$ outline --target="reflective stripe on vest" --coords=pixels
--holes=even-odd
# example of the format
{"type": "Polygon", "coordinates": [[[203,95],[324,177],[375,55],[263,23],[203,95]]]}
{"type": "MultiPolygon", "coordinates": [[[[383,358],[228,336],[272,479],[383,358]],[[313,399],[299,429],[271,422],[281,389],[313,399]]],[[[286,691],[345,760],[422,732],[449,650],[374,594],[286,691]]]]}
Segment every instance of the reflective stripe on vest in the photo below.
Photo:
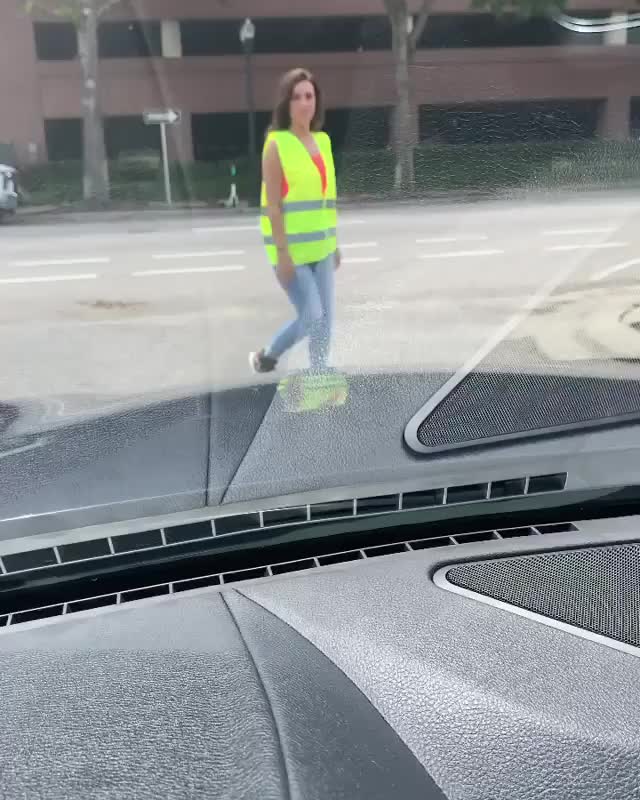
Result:
{"type": "MultiPolygon", "coordinates": [[[[325,241],[324,240],[336,237],[336,228],[329,228],[328,230],[306,233],[290,234],[286,237],[289,244],[298,244],[325,241]]],[[[274,245],[275,242],[272,236],[264,236],[264,241],[265,245],[274,245]]],[[[306,263],[313,263],[311,262],[303,262],[306,263]]]]}
{"type": "MultiPolygon", "coordinates": [[[[337,250],[336,231],[337,216],[336,205],[336,187],[335,170],[330,139],[326,133],[313,133],[314,138],[325,163],[327,174],[326,192],[323,196],[320,172],[303,143],[289,131],[274,131],[269,134],[265,143],[265,149],[272,140],[276,142],[282,167],[289,189],[288,194],[281,204],[288,249],[294,264],[299,265],[321,261],[337,250]]],[[[267,210],[266,188],[263,181],[261,207],[261,229],[268,257],[272,265],[277,263],[278,255],[267,210]]]]}
{"type": "MultiPolygon", "coordinates": [[[[309,201],[287,202],[282,202],[282,209],[284,213],[290,213],[295,212],[317,210],[325,208],[336,208],[336,200],[319,200],[317,201],[309,201]]],[[[268,212],[266,206],[261,209],[262,215],[267,215],[268,212]]]]}

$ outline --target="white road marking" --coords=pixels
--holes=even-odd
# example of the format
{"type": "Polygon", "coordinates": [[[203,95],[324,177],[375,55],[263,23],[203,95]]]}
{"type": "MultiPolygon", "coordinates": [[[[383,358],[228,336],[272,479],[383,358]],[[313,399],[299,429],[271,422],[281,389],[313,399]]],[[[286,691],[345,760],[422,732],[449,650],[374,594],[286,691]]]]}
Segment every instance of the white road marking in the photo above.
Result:
{"type": "Polygon", "coordinates": [[[433,237],[417,239],[415,243],[419,244],[453,243],[457,242],[485,241],[489,238],[487,235],[464,235],[462,236],[451,236],[433,237]]]}
{"type": "Polygon", "coordinates": [[[7,266],[16,268],[25,267],[63,266],[70,265],[99,264],[104,264],[109,263],[111,259],[108,257],[81,257],[77,258],[53,259],[11,261],[7,266]]]}
{"type": "Polygon", "coordinates": [[[633,266],[640,264],[640,259],[634,259],[608,268],[594,274],[588,279],[592,282],[599,281],[609,276],[633,266]]]}
{"type": "Polygon", "coordinates": [[[405,428],[405,441],[414,451],[423,452],[429,452],[420,442],[418,436],[418,430],[428,416],[482,361],[522,323],[531,313],[536,308],[576,271],[583,265],[579,262],[575,263],[570,260],[565,268],[550,278],[538,291],[531,295],[525,304],[509,319],[492,334],[488,337],[484,344],[472,355],[462,367],[433,394],[429,400],[411,419],[405,428]]]}
{"type": "Polygon", "coordinates": [[[435,253],[427,253],[418,255],[422,259],[434,259],[455,258],[478,257],[484,257],[494,255],[499,255],[504,254],[505,250],[495,249],[488,249],[484,250],[471,250],[451,251],[435,253]]]}
{"type": "Polygon", "coordinates": [[[360,303],[350,304],[346,306],[347,309],[353,311],[382,311],[394,309],[394,303],[388,303],[362,302],[360,303]]]}
{"type": "Polygon", "coordinates": [[[342,259],[342,263],[348,264],[367,263],[374,263],[382,261],[381,257],[347,257],[342,259]]]}
{"type": "Polygon", "coordinates": [[[260,229],[258,223],[251,225],[219,226],[204,226],[192,228],[192,232],[197,234],[220,233],[233,232],[254,231],[259,233],[260,229]]]}
{"type": "Polygon", "coordinates": [[[39,276],[4,278],[0,278],[0,284],[22,284],[41,283],[85,280],[91,280],[99,278],[97,274],[75,274],[73,275],[39,276]]]}
{"type": "Polygon", "coordinates": [[[378,247],[378,242],[372,241],[365,242],[360,242],[340,243],[340,249],[343,250],[351,249],[368,248],[378,247]]]}
{"type": "Polygon", "coordinates": [[[603,242],[601,243],[579,243],[567,245],[557,245],[545,248],[546,252],[565,252],[581,250],[608,249],[613,249],[626,247],[630,244],[627,242],[603,242]]]}
{"type": "Polygon", "coordinates": [[[146,277],[168,275],[203,273],[234,272],[246,270],[244,265],[225,265],[221,266],[196,268],[181,268],[161,270],[147,270],[137,271],[132,273],[132,277],[146,277]]]}
{"type": "Polygon", "coordinates": [[[578,236],[582,235],[603,234],[611,233],[615,232],[616,227],[612,226],[605,227],[588,228],[576,229],[555,229],[543,231],[541,235],[546,236],[568,236],[573,235],[578,236]]]}
{"type": "Polygon", "coordinates": [[[220,251],[206,251],[184,252],[169,253],[153,254],[152,257],[155,260],[167,260],[178,259],[197,258],[245,255],[245,251],[241,250],[222,250],[220,251]]]}

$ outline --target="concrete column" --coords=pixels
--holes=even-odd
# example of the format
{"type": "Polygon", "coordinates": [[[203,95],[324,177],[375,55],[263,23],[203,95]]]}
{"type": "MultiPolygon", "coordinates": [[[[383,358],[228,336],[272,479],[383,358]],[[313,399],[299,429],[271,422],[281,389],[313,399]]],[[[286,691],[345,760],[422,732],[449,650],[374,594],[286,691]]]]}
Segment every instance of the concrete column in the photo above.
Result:
{"type": "Polygon", "coordinates": [[[625,46],[627,43],[627,32],[626,24],[628,20],[628,14],[625,12],[615,12],[609,17],[608,22],[617,26],[617,29],[610,31],[604,33],[604,44],[610,46],[625,46]]]}
{"type": "Polygon", "coordinates": [[[605,101],[601,113],[599,123],[599,133],[602,138],[617,141],[627,141],[630,137],[630,124],[631,98],[627,95],[611,95],[605,101]]]}
{"type": "Polygon", "coordinates": [[[182,58],[182,46],[180,26],[178,20],[161,20],[161,36],[162,54],[163,58],[182,58]]]}

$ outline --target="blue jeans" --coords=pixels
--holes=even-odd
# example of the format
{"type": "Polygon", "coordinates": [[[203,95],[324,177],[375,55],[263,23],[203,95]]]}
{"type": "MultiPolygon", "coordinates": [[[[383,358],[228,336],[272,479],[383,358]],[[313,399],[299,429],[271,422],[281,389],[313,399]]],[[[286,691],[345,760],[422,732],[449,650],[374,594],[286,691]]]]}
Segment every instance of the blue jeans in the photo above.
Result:
{"type": "Polygon", "coordinates": [[[314,264],[296,266],[294,279],[286,286],[286,292],[297,313],[297,318],[283,326],[266,349],[265,354],[274,358],[279,358],[288,350],[305,337],[309,337],[310,368],[316,370],[325,368],[328,361],[334,316],[334,286],[335,256],[332,254],[323,260],[314,264]]]}

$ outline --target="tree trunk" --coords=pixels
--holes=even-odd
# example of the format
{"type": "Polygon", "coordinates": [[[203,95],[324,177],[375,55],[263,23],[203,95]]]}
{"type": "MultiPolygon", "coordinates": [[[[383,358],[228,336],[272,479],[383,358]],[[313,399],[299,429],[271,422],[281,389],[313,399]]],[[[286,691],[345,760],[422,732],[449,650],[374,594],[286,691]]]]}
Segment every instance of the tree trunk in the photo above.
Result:
{"type": "Polygon", "coordinates": [[[83,5],[83,14],[78,26],[78,45],[82,74],[83,152],[83,190],[86,202],[103,205],[109,201],[109,185],[103,122],[98,100],[98,21],[95,0],[87,0],[83,5]]]}
{"type": "Polygon", "coordinates": [[[411,57],[409,35],[409,16],[406,1],[389,3],[389,13],[392,31],[392,45],[394,60],[394,69],[396,100],[392,124],[392,138],[395,161],[394,189],[397,191],[413,189],[415,182],[415,167],[414,150],[416,143],[415,130],[416,126],[415,109],[412,97],[410,74],[410,65],[411,57]]]}

